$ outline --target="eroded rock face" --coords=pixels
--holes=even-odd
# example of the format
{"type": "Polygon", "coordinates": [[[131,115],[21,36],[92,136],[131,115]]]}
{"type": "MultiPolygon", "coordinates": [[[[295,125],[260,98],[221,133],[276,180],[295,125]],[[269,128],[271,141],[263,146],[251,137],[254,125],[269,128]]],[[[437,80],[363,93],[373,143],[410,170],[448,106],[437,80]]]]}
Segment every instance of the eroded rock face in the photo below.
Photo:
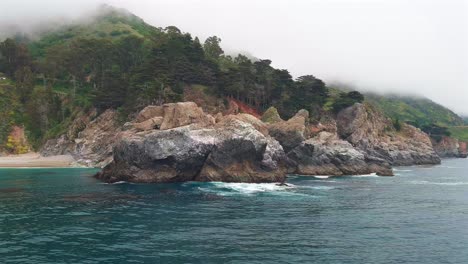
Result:
{"type": "Polygon", "coordinates": [[[460,147],[460,143],[457,139],[449,137],[444,136],[439,142],[432,140],[433,145],[436,152],[440,157],[445,158],[452,158],[463,157],[463,154],[460,147]]]}
{"type": "Polygon", "coordinates": [[[383,160],[374,157],[370,157],[364,152],[353,147],[349,142],[339,139],[337,135],[327,132],[321,132],[315,137],[305,141],[288,153],[288,157],[292,160],[296,162],[297,166],[295,173],[303,175],[331,175],[335,176],[346,175],[355,175],[375,173],[384,176],[389,176],[393,175],[392,171],[389,164],[383,160]]]}
{"type": "Polygon", "coordinates": [[[205,114],[202,109],[192,102],[179,102],[181,103],[164,104],[163,107],[164,114],[162,123],[160,127],[161,130],[165,130],[175,128],[192,124],[198,124],[202,127],[212,125],[214,125],[215,119],[210,115],[205,114]]]}
{"type": "Polygon", "coordinates": [[[368,155],[388,161],[391,165],[398,166],[428,164],[438,164],[441,162],[439,157],[434,150],[429,136],[420,130],[404,123],[400,132],[394,129],[391,121],[376,110],[362,104],[356,104],[353,106],[345,109],[338,114],[337,121],[337,127],[338,135],[343,139],[349,142],[355,147],[366,152],[368,155]]]}
{"type": "Polygon", "coordinates": [[[89,121],[95,113],[93,112],[89,115],[78,117],[72,125],[70,130],[67,134],[63,135],[57,139],[47,141],[40,151],[41,155],[45,156],[66,155],[71,155],[79,164],[91,167],[103,167],[112,161],[112,146],[122,138],[121,129],[116,120],[117,114],[116,110],[107,110],[93,120],[89,121]]]}
{"type": "Polygon", "coordinates": [[[107,182],[123,181],[140,182],[168,182],[201,181],[250,182],[275,182],[284,180],[285,175],[282,167],[280,158],[284,157],[284,153],[281,147],[273,142],[249,124],[238,120],[230,120],[211,128],[200,128],[196,126],[187,126],[165,130],[156,130],[149,133],[139,133],[123,139],[114,149],[114,161],[96,176],[107,182]]]}

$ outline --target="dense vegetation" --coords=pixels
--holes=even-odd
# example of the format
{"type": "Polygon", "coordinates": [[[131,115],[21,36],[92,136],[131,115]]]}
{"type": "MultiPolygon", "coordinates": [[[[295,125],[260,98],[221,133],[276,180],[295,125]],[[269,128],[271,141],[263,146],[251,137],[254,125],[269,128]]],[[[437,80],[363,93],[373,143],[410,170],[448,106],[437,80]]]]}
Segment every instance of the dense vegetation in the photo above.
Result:
{"type": "Polygon", "coordinates": [[[109,108],[118,109],[124,119],[149,104],[158,104],[181,101],[185,90],[195,86],[205,87],[204,91],[218,98],[233,98],[261,112],[274,105],[283,117],[290,117],[300,109],[308,109],[316,118],[327,108],[336,111],[363,100],[363,96],[357,92],[339,94],[335,99],[329,96],[329,91],[324,82],[311,75],[303,76],[294,80],[288,71],[272,68],[270,60],[252,60],[242,54],[235,57],[225,55],[220,45],[221,39],[215,36],[208,38],[204,43],[173,26],[163,29],[150,26],[134,15],[105,6],[91,23],[77,24],[47,33],[36,41],[30,41],[26,38],[8,39],[0,43],[0,70],[13,85],[0,91],[8,94],[0,104],[0,113],[7,115],[13,112],[15,117],[5,117],[9,124],[1,128],[0,142],[4,142],[11,124],[25,125],[29,139],[36,148],[48,138],[55,137],[64,132],[78,112],[93,108],[103,111],[109,108]]]}

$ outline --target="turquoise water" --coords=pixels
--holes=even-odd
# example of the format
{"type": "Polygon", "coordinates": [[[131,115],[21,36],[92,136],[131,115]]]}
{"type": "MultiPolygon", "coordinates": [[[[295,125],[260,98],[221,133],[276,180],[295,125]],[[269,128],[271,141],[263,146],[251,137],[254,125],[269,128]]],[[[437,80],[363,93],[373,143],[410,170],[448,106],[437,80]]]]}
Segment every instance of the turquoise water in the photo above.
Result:
{"type": "Polygon", "coordinates": [[[198,183],[149,185],[137,184],[104,184],[90,177],[96,170],[82,169],[0,169],[0,263],[399,263],[468,263],[468,160],[454,159],[435,167],[425,166],[397,168],[397,177],[380,177],[370,176],[335,178],[289,177],[290,187],[280,187],[273,184],[244,184],[198,183]]]}

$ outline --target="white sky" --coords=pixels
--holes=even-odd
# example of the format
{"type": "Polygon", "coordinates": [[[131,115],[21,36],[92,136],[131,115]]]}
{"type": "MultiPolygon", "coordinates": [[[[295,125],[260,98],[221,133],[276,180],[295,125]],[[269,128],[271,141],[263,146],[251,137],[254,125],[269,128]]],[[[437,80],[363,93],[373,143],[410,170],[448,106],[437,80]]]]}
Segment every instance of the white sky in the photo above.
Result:
{"type": "Polygon", "coordinates": [[[295,76],[310,74],[329,82],[336,80],[347,82],[372,91],[418,94],[424,95],[462,114],[468,115],[468,0],[276,0],[110,0],[104,1],[92,0],[69,1],[65,0],[0,0],[0,25],[15,22],[26,24],[36,24],[40,21],[60,16],[68,18],[80,15],[104,2],[115,6],[124,8],[141,17],[150,24],[163,27],[173,25],[202,39],[214,34],[222,38],[224,49],[246,51],[259,58],[271,59],[275,67],[287,69],[295,76]]]}

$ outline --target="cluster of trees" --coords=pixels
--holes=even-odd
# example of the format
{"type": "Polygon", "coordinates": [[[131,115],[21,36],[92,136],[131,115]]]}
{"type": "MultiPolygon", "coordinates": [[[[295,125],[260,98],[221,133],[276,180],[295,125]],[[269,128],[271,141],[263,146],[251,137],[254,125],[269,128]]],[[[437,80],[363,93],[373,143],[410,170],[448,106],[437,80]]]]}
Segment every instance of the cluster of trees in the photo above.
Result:
{"type": "MultiPolygon", "coordinates": [[[[59,127],[78,109],[84,109],[94,107],[100,110],[111,108],[119,109],[125,116],[147,105],[178,101],[182,99],[184,89],[194,84],[212,87],[216,96],[234,98],[262,111],[271,106],[275,106],[283,116],[288,117],[303,108],[318,114],[322,111],[324,105],[329,99],[328,90],[324,82],[311,75],[303,76],[294,80],[287,70],[281,70],[273,68],[270,60],[252,60],[242,54],[235,57],[225,55],[220,45],[221,39],[215,36],[208,38],[203,44],[196,38],[187,33],[183,33],[175,27],[169,27],[153,38],[145,38],[135,35],[127,35],[118,39],[106,38],[80,38],[48,47],[33,58],[29,54],[27,45],[8,39],[0,43],[0,70],[15,82],[15,90],[23,113],[22,122],[26,125],[31,137],[39,141],[59,127]]],[[[337,112],[348,105],[364,100],[359,92],[351,92],[338,97],[332,108],[337,112]]]]}

